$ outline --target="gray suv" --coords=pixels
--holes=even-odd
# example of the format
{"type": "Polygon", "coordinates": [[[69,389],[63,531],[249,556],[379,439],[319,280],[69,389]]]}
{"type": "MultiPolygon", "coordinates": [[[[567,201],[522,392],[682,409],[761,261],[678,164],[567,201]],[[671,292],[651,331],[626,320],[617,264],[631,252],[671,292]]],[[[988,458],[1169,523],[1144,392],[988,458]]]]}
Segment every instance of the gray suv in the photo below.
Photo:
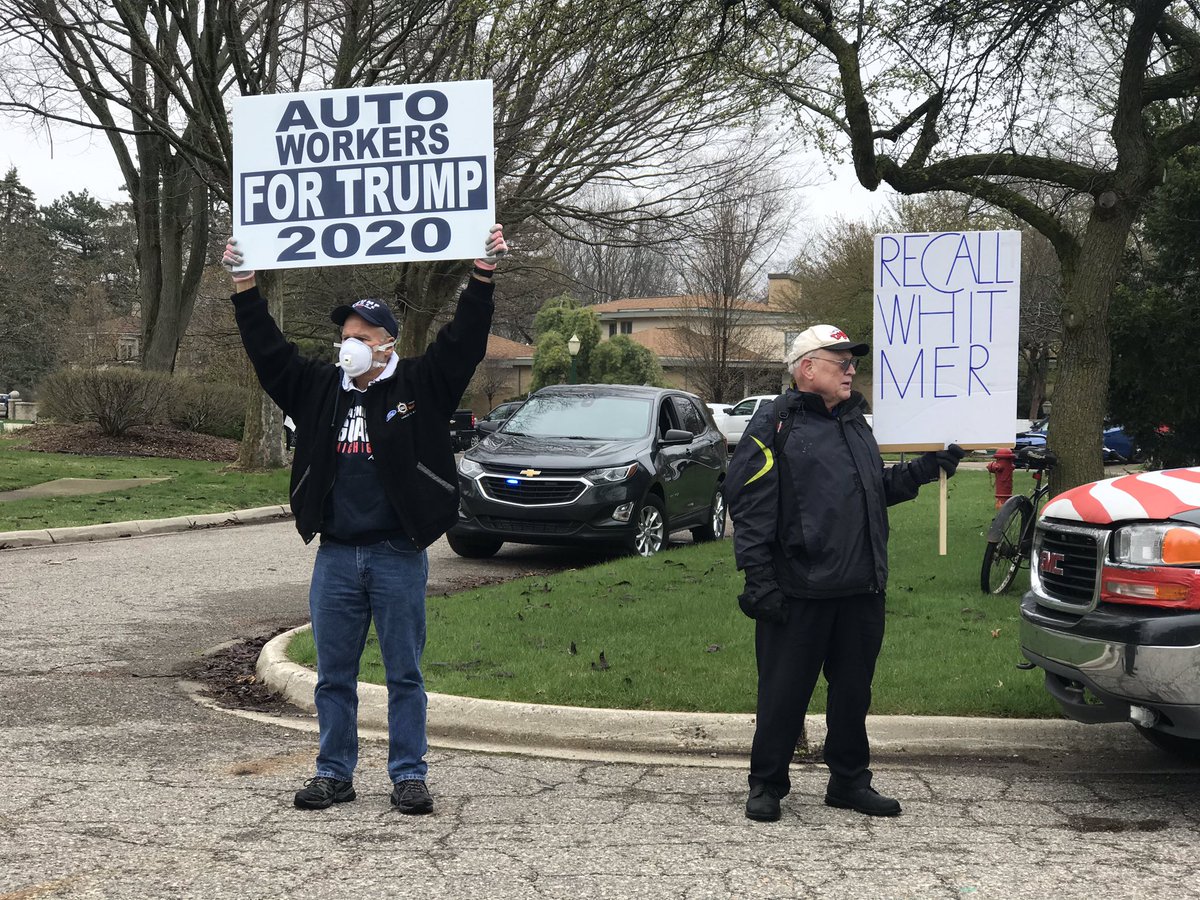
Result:
{"type": "Polygon", "coordinates": [[[725,441],[704,404],[696,396],[678,390],[619,385],[561,385],[538,390],[493,433],[465,453],[459,463],[460,506],[458,523],[449,530],[448,543],[457,554],[478,559],[495,554],[505,542],[566,545],[589,544],[621,547],[647,557],[666,547],[670,533],[689,528],[695,540],[719,539],[725,535],[726,510],[723,486],[728,462],[725,441]]]}

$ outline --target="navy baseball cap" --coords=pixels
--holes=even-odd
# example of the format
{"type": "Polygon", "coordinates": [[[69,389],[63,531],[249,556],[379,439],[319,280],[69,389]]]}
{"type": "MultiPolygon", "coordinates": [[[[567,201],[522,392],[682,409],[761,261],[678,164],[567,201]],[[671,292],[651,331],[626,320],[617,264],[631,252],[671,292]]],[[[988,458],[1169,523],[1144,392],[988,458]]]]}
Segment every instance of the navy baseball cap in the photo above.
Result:
{"type": "Polygon", "coordinates": [[[342,326],[351,314],[355,314],[372,324],[384,328],[394,339],[398,334],[398,326],[397,321],[391,311],[382,301],[375,299],[361,299],[350,305],[344,305],[337,307],[331,312],[330,317],[335,324],[342,326]]]}

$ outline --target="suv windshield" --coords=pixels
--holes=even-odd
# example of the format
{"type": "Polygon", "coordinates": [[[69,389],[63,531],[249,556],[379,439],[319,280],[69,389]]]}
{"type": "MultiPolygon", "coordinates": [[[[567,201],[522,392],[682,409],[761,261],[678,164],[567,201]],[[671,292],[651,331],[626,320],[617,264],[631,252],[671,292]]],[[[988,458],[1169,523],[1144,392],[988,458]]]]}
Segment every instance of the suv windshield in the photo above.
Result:
{"type": "Polygon", "coordinates": [[[599,397],[583,394],[561,395],[533,396],[506,421],[502,431],[538,437],[564,437],[615,440],[642,438],[649,434],[652,408],[651,400],[633,397],[599,397]]]}

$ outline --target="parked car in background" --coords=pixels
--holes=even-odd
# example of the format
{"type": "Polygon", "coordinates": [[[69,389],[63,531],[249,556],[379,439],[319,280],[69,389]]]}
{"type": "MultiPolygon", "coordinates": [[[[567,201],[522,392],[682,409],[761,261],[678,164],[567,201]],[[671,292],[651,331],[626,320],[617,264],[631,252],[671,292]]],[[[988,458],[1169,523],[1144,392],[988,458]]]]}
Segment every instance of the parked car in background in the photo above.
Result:
{"type": "Polygon", "coordinates": [[[1104,463],[1109,464],[1116,464],[1140,461],[1141,455],[1131,437],[1126,434],[1121,426],[1112,426],[1105,429],[1103,433],[1103,445],[1104,463]]]}
{"type": "MultiPolygon", "coordinates": [[[[1106,426],[1102,433],[1102,445],[1103,463],[1108,464],[1117,464],[1139,461],[1142,455],[1121,426],[1106,426]]],[[[1045,447],[1047,442],[1048,419],[1044,418],[1037,421],[1027,430],[1016,435],[1014,451],[1019,451],[1027,447],[1045,447]]]]}
{"type": "Polygon", "coordinates": [[[731,406],[723,407],[720,416],[714,414],[714,421],[725,438],[728,447],[731,452],[740,440],[753,415],[762,404],[772,402],[777,395],[757,395],[745,398],[731,406]]]}
{"type": "Polygon", "coordinates": [[[1027,430],[1017,433],[1015,440],[1014,452],[1018,452],[1027,447],[1045,447],[1047,442],[1047,433],[1048,419],[1043,418],[1034,422],[1027,430]]]}
{"type": "Polygon", "coordinates": [[[1031,588],[1021,603],[1020,646],[1027,659],[1045,672],[1045,687],[1069,717],[1085,723],[1129,721],[1152,743],[1181,757],[1200,762],[1200,467],[1130,474],[1078,487],[1058,495],[1044,508],[1034,534],[1031,553],[1031,588]]]}
{"type": "Polygon", "coordinates": [[[476,426],[478,430],[489,433],[495,429],[523,404],[524,400],[508,401],[499,404],[478,421],[476,426]],[[494,423],[494,427],[478,427],[484,423],[494,423]]]}
{"type": "Polygon", "coordinates": [[[10,394],[0,394],[0,418],[10,418],[10,394]]]}
{"type": "Polygon", "coordinates": [[[469,409],[457,409],[449,423],[449,432],[452,446],[456,451],[465,450],[478,443],[479,437],[476,429],[477,419],[473,412],[469,409]]]}
{"type": "Polygon", "coordinates": [[[620,547],[647,557],[666,547],[672,532],[689,528],[695,540],[715,540],[725,536],[726,510],[723,488],[727,462],[725,440],[698,397],[678,390],[620,385],[558,385],[534,392],[512,416],[462,457],[458,466],[461,501],[458,522],[448,531],[449,546],[461,556],[479,558],[494,555],[505,542],[532,544],[594,544],[620,547]]]}

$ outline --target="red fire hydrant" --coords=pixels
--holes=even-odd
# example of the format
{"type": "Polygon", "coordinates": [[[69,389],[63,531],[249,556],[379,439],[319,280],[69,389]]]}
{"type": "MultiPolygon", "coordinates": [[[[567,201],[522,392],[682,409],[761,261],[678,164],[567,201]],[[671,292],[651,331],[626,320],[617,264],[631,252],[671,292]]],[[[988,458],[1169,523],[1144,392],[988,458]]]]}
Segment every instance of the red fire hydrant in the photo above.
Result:
{"type": "Polygon", "coordinates": [[[1013,494],[1013,475],[1015,467],[1015,455],[1011,449],[1005,448],[1000,448],[995,453],[993,461],[987,465],[987,470],[993,475],[995,496],[996,500],[995,505],[998,510],[1013,494]]]}

